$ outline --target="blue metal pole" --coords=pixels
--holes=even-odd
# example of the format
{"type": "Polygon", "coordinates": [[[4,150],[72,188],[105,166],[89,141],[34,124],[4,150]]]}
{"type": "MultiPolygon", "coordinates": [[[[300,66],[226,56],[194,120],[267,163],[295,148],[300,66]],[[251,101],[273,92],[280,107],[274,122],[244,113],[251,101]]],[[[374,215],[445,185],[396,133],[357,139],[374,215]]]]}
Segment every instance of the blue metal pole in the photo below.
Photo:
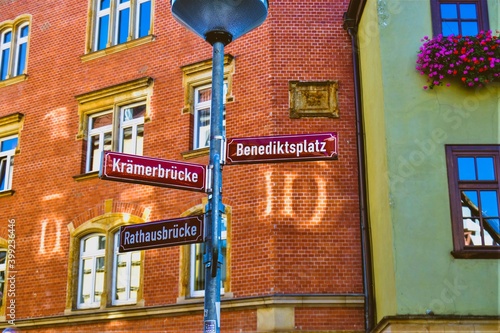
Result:
{"type": "Polygon", "coordinates": [[[205,290],[204,333],[220,333],[220,312],[221,264],[220,244],[222,216],[223,211],[222,198],[222,168],[221,159],[225,133],[223,127],[223,100],[224,96],[223,92],[224,68],[224,43],[220,41],[213,42],[212,95],[210,125],[210,142],[209,165],[212,170],[212,179],[211,194],[209,197],[209,207],[207,229],[207,237],[205,241],[206,254],[205,255],[205,290]]]}

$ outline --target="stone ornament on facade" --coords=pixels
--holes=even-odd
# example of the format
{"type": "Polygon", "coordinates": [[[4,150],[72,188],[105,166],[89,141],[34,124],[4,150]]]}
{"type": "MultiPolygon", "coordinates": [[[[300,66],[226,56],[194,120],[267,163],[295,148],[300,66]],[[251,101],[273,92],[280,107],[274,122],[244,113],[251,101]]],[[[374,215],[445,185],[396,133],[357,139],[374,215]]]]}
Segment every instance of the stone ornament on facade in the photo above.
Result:
{"type": "Polygon", "coordinates": [[[290,118],[318,117],[337,118],[339,117],[338,101],[338,81],[309,82],[289,81],[289,88],[290,118]]]}

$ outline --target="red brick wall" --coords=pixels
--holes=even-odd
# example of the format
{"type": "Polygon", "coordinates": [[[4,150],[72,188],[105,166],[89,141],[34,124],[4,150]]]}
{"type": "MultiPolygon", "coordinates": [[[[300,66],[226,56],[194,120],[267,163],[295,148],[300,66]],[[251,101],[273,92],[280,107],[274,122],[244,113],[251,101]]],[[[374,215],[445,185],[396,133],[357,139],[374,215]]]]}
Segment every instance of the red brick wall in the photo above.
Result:
{"type": "MultiPolygon", "coordinates": [[[[234,101],[226,106],[227,137],[257,136],[335,131],[339,133],[339,159],[335,161],[248,165],[225,167],[223,200],[232,207],[232,247],[231,290],[236,298],[271,294],[327,294],[362,293],[362,285],[357,184],[356,147],[353,84],[349,37],[342,27],[342,16],[349,0],[323,0],[297,1],[271,0],[269,17],[261,27],[227,46],[225,52],[235,56],[236,66],[233,84],[234,101]],[[311,81],[339,80],[340,118],[289,119],[288,84],[290,80],[311,81]]],[[[155,78],[151,106],[151,121],[145,125],[144,155],[181,161],[181,153],[190,149],[190,121],[188,115],[180,115],[183,105],[182,66],[211,58],[211,46],[173,21],[169,1],[155,0],[154,34],[157,38],[153,42],[82,63],[80,57],[84,54],[88,1],[7,1],[0,1],[0,23],[23,14],[32,14],[26,81],[0,88],[0,117],[19,111],[26,116],[20,142],[20,153],[16,156],[13,182],[14,196],[0,198],[0,236],[7,238],[6,228],[9,219],[16,219],[16,304],[16,320],[64,315],[67,292],[69,240],[68,224],[87,211],[103,204],[105,198],[151,208],[150,220],[174,218],[191,206],[199,203],[205,194],[92,179],[77,182],[71,177],[82,173],[82,141],[76,139],[78,128],[78,104],[74,96],[146,76],[155,78]]],[[[146,251],[143,293],[146,306],[175,304],[179,293],[179,247],[146,251]]],[[[194,332],[201,324],[201,315],[134,321],[96,323],[95,329],[85,325],[87,331],[122,331],[145,326],[171,332],[194,332]]],[[[340,329],[336,318],[343,318],[342,330],[361,327],[363,320],[360,310],[321,310],[321,319],[311,320],[310,310],[304,309],[296,313],[297,326],[317,330],[340,329]]],[[[255,311],[236,311],[222,316],[222,327],[249,332],[255,330],[255,311]]],[[[209,157],[200,157],[189,162],[206,164],[209,157]]]]}

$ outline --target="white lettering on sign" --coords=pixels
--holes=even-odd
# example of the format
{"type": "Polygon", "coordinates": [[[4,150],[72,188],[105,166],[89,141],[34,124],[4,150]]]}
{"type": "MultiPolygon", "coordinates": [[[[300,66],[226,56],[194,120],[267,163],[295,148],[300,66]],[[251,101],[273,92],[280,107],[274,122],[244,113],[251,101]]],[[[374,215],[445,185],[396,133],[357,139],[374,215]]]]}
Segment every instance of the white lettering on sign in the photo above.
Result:
{"type": "Polygon", "coordinates": [[[168,240],[173,240],[188,237],[193,237],[197,235],[197,226],[189,225],[186,222],[183,227],[176,224],[171,228],[167,228],[163,225],[162,229],[150,231],[144,231],[140,229],[134,232],[125,231],[123,239],[124,241],[123,246],[168,240]]]}
{"type": "Polygon", "coordinates": [[[113,157],[112,162],[112,172],[118,172],[124,174],[153,177],[196,183],[198,182],[198,174],[193,172],[189,171],[187,167],[182,170],[178,170],[177,166],[173,165],[169,168],[165,168],[160,164],[156,167],[140,165],[141,164],[133,164],[131,160],[126,161],[122,163],[121,158],[113,157]]]}
{"type": "Polygon", "coordinates": [[[303,153],[327,153],[326,142],[317,140],[308,142],[306,139],[303,142],[293,143],[277,141],[272,141],[265,145],[258,145],[246,146],[242,143],[237,143],[236,148],[236,156],[254,156],[277,155],[288,155],[293,154],[299,157],[303,153]]]}

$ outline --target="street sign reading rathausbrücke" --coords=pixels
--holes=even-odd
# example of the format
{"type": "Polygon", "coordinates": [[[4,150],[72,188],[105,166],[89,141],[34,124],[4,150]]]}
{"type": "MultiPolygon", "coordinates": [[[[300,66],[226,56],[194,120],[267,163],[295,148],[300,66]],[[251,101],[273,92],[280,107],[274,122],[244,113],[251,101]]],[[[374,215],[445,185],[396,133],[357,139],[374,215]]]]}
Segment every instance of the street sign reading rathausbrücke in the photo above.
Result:
{"type": "Polygon", "coordinates": [[[149,222],[138,224],[128,225],[120,227],[120,239],[119,252],[126,252],[130,251],[143,250],[173,246],[188,244],[200,243],[204,241],[204,215],[197,215],[182,218],[149,222]]]}
{"type": "Polygon", "coordinates": [[[338,136],[336,132],[330,132],[328,133],[305,134],[295,135],[267,136],[259,137],[233,138],[227,140],[226,149],[226,164],[260,163],[267,162],[281,162],[294,161],[317,160],[325,160],[336,159],[338,155],[338,136]]]}
{"type": "Polygon", "coordinates": [[[166,187],[202,192],[206,191],[207,167],[204,165],[159,159],[109,151],[104,151],[102,157],[102,163],[99,177],[102,179],[166,187]]]}

